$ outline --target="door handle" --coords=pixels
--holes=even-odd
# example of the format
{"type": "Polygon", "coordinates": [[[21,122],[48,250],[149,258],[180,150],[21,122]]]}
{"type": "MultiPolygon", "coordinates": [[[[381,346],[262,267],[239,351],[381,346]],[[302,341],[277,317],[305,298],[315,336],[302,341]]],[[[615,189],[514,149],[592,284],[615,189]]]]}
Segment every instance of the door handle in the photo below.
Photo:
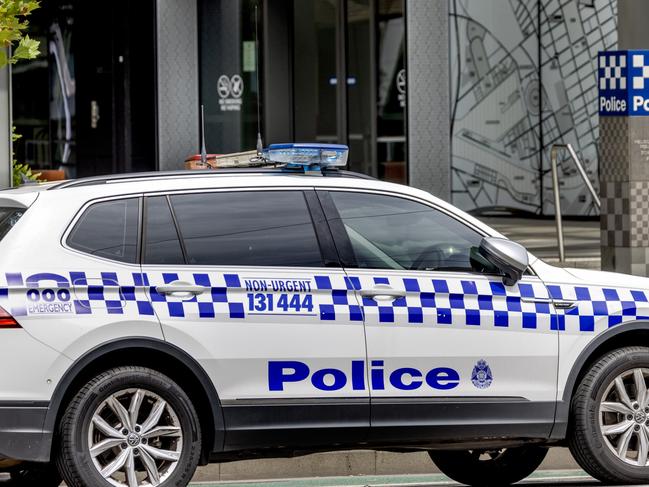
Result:
{"type": "Polygon", "coordinates": [[[360,293],[362,297],[366,297],[372,299],[376,301],[392,301],[406,296],[406,291],[402,290],[395,289],[387,285],[383,284],[377,284],[373,289],[365,290],[361,290],[360,293]]]}
{"type": "Polygon", "coordinates": [[[182,297],[199,295],[207,291],[207,287],[196,285],[181,281],[174,281],[169,284],[158,286],[154,289],[160,294],[182,297]]]}

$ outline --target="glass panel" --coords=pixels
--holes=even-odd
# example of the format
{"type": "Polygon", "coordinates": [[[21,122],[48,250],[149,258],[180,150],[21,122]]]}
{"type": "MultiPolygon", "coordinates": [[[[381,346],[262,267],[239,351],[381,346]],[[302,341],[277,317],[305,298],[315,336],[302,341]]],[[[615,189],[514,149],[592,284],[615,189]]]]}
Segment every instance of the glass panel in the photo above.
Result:
{"type": "Polygon", "coordinates": [[[296,141],[315,141],[331,143],[337,142],[337,107],[336,88],[337,82],[336,59],[336,25],[338,0],[309,0],[294,2],[294,82],[294,132],[296,141]]]}
{"type": "Polygon", "coordinates": [[[76,130],[74,37],[73,32],[76,15],[74,3],[46,2],[30,16],[27,34],[40,41],[40,55],[34,60],[21,62],[12,67],[12,108],[16,132],[22,136],[14,144],[14,152],[17,160],[28,163],[34,168],[57,169],[62,165],[74,165],[76,160],[76,150],[75,146],[76,130]]]}
{"type": "Polygon", "coordinates": [[[0,208],[0,240],[6,236],[8,232],[12,229],[25,212],[25,209],[9,208],[0,208]]]}
{"type": "Polygon", "coordinates": [[[406,92],[405,65],[404,61],[405,39],[405,24],[403,4],[403,0],[378,0],[378,39],[377,124],[377,145],[378,177],[385,180],[401,183],[407,183],[405,122],[406,92]]]}
{"type": "Polygon", "coordinates": [[[184,264],[184,259],[177,232],[166,196],[146,198],[146,216],[145,239],[146,237],[144,264],[150,264],[170,265],[173,264],[184,264]]]}
{"type": "Polygon", "coordinates": [[[179,195],[170,197],[187,253],[188,264],[201,265],[293,266],[322,267],[322,260],[317,239],[303,193],[298,191],[276,192],[236,192],[179,195]]]}
{"type": "Polygon", "coordinates": [[[12,68],[12,110],[16,132],[22,136],[14,145],[15,158],[30,165],[45,178],[49,180],[137,170],[155,170],[156,125],[155,70],[154,44],[155,40],[154,0],[95,2],[84,0],[47,0],[29,17],[28,34],[40,41],[40,54],[35,60],[17,62],[12,68]]]}
{"type": "Polygon", "coordinates": [[[348,143],[350,147],[349,169],[372,175],[376,173],[372,163],[372,113],[373,93],[371,72],[373,68],[371,42],[371,12],[369,0],[347,0],[347,67],[348,143]]]}
{"type": "Polygon", "coordinates": [[[476,232],[449,216],[423,204],[396,197],[362,193],[330,192],[349,236],[359,267],[415,270],[460,271],[472,271],[481,268],[475,260],[482,237],[476,232]]]}
{"type": "Polygon", "coordinates": [[[103,202],[94,204],[87,209],[75,226],[68,239],[68,245],[73,248],[89,254],[123,262],[133,263],[137,262],[137,242],[138,236],[139,202],[137,198],[127,199],[103,202]]]}
{"type": "MultiPolygon", "coordinates": [[[[201,101],[205,107],[206,146],[209,152],[224,153],[255,149],[256,145],[257,123],[257,53],[261,54],[263,50],[262,46],[255,47],[255,5],[262,4],[257,0],[199,0],[200,46],[200,75],[201,101]]],[[[263,14],[259,5],[258,15],[259,29],[259,43],[263,38],[263,14]]],[[[259,69],[263,70],[260,58],[259,69]]]]}

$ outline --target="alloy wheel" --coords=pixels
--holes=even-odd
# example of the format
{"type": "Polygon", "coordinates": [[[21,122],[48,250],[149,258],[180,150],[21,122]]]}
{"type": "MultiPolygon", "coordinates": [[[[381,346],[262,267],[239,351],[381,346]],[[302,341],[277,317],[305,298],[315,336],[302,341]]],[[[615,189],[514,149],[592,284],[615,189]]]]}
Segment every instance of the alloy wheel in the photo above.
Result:
{"type": "Polygon", "coordinates": [[[134,487],[157,486],[164,482],[174,471],[182,454],[183,436],[178,416],[168,403],[155,393],[139,388],[131,388],[114,393],[101,403],[94,412],[88,434],[88,446],[93,463],[103,478],[112,485],[120,487],[134,487]]]}
{"type": "Polygon", "coordinates": [[[630,465],[644,467],[648,465],[649,447],[649,394],[647,388],[647,378],[649,378],[649,368],[636,368],[624,372],[618,376],[610,383],[602,397],[599,409],[599,425],[604,441],[612,453],[621,460],[630,465]]]}

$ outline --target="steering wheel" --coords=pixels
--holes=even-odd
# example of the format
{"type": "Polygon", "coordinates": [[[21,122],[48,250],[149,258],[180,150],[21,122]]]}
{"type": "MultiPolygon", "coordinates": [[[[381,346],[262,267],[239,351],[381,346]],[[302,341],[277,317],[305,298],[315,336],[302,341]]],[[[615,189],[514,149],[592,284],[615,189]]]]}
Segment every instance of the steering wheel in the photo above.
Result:
{"type": "MultiPolygon", "coordinates": [[[[427,269],[434,270],[440,267],[449,267],[447,266],[443,266],[452,256],[461,255],[463,249],[459,249],[456,244],[448,242],[443,242],[431,245],[422,251],[412,263],[411,270],[425,270],[427,269]]],[[[467,262],[469,260],[467,255],[467,262]]]]}

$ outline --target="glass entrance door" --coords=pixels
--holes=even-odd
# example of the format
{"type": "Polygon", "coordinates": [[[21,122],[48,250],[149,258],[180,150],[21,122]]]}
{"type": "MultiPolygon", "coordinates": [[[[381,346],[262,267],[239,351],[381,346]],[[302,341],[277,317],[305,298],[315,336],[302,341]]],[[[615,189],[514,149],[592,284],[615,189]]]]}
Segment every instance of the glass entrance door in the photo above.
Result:
{"type": "Polygon", "coordinates": [[[294,2],[294,22],[293,69],[294,91],[294,136],[296,141],[315,141],[327,143],[339,143],[338,118],[338,69],[337,42],[338,28],[337,21],[341,0],[314,0],[294,2]]]}
{"type": "Polygon", "coordinates": [[[405,21],[403,0],[379,0],[377,7],[378,80],[377,93],[377,174],[379,178],[398,183],[407,183],[406,150],[406,91],[405,46],[405,21]]]}
{"type": "Polygon", "coordinates": [[[311,141],[349,144],[350,150],[349,169],[391,181],[407,183],[405,122],[406,96],[405,66],[404,62],[405,30],[403,0],[315,0],[293,2],[293,139],[298,142],[311,141]]]}

